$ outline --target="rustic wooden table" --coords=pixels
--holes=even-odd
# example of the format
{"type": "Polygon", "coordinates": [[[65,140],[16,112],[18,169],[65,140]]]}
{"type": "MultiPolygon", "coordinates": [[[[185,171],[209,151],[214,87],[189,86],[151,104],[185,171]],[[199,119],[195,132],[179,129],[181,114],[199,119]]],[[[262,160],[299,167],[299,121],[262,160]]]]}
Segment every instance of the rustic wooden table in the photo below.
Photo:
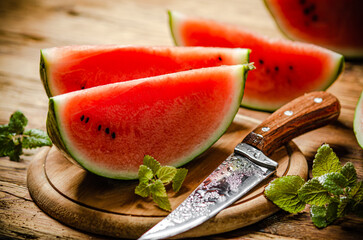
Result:
{"type": "MultiPolygon", "coordinates": [[[[171,9],[186,13],[244,26],[257,32],[273,37],[282,37],[262,2],[254,0],[200,0],[194,1],[172,0],[101,0],[67,0],[57,1],[35,0],[0,0],[0,124],[6,123],[11,113],[18,109],[22,111],[29,119],[28,127],[33,128],[45,129],[48,101],[39,77],[39,50],[43,48],[63,45],[90,44],[174,45],[169,32],[166,10],[171,9]]],[[[103,237],[80,232],[61,224],[44,213],[35,205],[30,196],[26,184],[26,176],[27,168],[37,150],[26,151],[20,162],[12,162],[7,157],[0,158],[0,239],[33,239],[38,238],[103,239],[103,237]]],[[[295,142],[306,156],[310,167],[316,150],[324,142],[329,143],[334,149],[343,163],[350,161],[355,165],[359,177],[363,178],[363,151],[357,144],[352,127],[355,107],[363,87],[363,61],[347,61],[343,75],[327,90],[339,98],[342,106],[341,115],[337,122],[297,138],[295,142]]],[[[362,234],[363,220],[350,215],[338,220],[325,229],[319,230],[313,226],[307,208],[303,213],[294,215],[282,211],[264,220],[245,228],[210,237],[210,239],[359,239],[362,234]]],[[[268,113],[241,109],[242,113],[261,120],[267,117],[268,113]]]]}

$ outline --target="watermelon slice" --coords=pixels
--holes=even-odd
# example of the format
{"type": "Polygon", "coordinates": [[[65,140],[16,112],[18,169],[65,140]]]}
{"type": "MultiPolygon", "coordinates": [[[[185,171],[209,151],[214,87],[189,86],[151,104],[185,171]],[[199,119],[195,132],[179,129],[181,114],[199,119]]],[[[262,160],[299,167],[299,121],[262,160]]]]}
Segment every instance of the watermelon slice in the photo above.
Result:
{"type": "Polygon", "coordinates": [[[213,48],[191,47],[158,47],[103,45],[96,46],[71,46],[50,48],[41,50],[40,73],[44,86],[49,97],[65,93],[101,85],[154,76],[187,70],[205,67],[210,67],[222,65],[232,65],[248,63],[250,50],[246,49],[233,49],[213,48]]]}
{"type": "Polygon", "coordinates": [[[359,145],[363,148],[363,90],[358,101],[355,111],[353,127],[355,134],[357,140],[359,145]]]}
{"type": "Polygon", "coordinates": [[[156,158],[161,164],[166,165],[180,166],[195,158],[211,146],[224,132],[230,124],[238,110],[242,98],[247,71],[251,69],[253,65],[234,65],[198,69],[106,85],[60,95],[50,98],[47,125],[48,133],[54,144],[69,157],[91,172],[106,177],[118,179],[132,179],[137,178],[138,169],[143,160],[143,156],[147,154],[156,158]]]}
{"type": "Polygon", "coordinates": [[[250,61],[255,63],[256,69],[250,73],[246,86],[242,106],[269,111],[273,111],[295,98],[305,93],[313,91],[324,90],[334,82],[342,71],[344,63],[342,55],[336,53],[326,49],[309,44],[289,41],[287,40],[269,39],[251,32],[239,27],[220,23],[210,20],[198,18],[193,18],[174,12],[169,12],[171,32],[175,41],[176,45],[193,46],[203,46],[226,47],[232,48],[239,47],[251,49],[250,61]]]}
{"type": "Polygon", "coordinates": [[[363,0],[301,0],[297,1],[285,0],[265,0],[266,5],[282,32],[291,39],[313,43],[333,50],[343,54],[347,57],[352,58],[363,57],[363,0]]]}

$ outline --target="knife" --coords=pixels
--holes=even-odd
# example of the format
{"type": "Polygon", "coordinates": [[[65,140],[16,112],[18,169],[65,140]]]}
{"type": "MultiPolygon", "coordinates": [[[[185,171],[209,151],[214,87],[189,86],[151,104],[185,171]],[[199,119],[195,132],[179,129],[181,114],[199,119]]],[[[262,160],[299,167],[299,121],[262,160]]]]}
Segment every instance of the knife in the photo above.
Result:
{"type": "Polygon", "coordinates": [[[326,92],[312,92],[299,97],[277,110],[245,137],[242,142],[235,147],[234,152],[215,169],[178,207],[165,218],[140,237],[139,240],[169,238],[199,225],[216,215],[216,214],[236,201],[246,194],[263,180],[274,174],[279,164],[268,157],[272,153],[277,149],[287,143],[292,139],[302,134],[325,125],[337,119],[340,113],[340,104],[337,98],[326,92]]]}

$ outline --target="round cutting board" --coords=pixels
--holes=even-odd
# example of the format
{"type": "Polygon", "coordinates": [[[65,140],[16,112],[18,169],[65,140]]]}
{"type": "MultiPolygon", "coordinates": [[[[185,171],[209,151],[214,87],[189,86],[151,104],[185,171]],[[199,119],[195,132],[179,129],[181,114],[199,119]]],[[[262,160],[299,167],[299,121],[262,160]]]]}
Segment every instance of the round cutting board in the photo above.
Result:
{"type": "MultiPolygon", "coordinates": [[[[142,198],[134,194],[134,190],[138,183],[137,180],[122,181],[103,178],[88,172],[67,160],[56,148],[52,147],[44,150],[35,156],[28,170],[27,182],[29,191],[36,204],[44,211],[52,217],[65,224],[83,231],[120,238],[137,238],[165,217],[168,213],[158,208],[151,199],[142,198]]],[[[170,188],[168,194],[173,210],[225,159],[232,153],[235,146],[253,129],[258,125],[258,121],[243,115],[237,114],[232,124],[221,138],[205,153],[185,166],[189,171],[182,188],[176,194],[170,188]]],[[[274,178],[269,178],[258,186],[250,193],[219,213],[214,217],[201,225],[177,236],[174,238],[205,236],[229,231],[252,224],[276,212],[278,208],[264,197],[263,192],[265,185],[274,178]]],[[[279,163],[276,176],[288,175],[299,175],[306,179],[308,170],[307,163],[305,157],[294,143],[290,142],[276,151],[271,157],[279,163]]]]}

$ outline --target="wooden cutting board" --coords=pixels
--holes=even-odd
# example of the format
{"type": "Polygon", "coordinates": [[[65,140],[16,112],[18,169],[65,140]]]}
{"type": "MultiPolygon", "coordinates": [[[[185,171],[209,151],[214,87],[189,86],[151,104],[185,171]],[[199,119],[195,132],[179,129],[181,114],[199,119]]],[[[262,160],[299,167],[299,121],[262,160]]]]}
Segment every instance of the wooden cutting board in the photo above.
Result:
{"type": "MultiPolygon", "coordinates": [[[[134,194],[134,190],[139,181],[125,181],[106,179],[90,173],[73,164],[63,157],[55,146],[44,150],[35,156],[28,170],[27,183],[29,191],[33,199],[42,210],[59,221],[74,228],[92,233],[122,238],[137,238],[162,219],[169,213],[158,208],[151,199],[144,199],[134,194]]],[[[169,192],[169,197],[173,210],[225,159],[232,153],[235,146],[253,129],[258,125],[259,121],[242,115],[237,114],[232,124],[226,132],[206,153],[185,166],[189,172],[182,187],[178,193],[169,192]]],[[[271,179],[261,183],[255,190],[218,214],[213,218],[201,225],[189,231],[176,236],[174,238],[205,236],[229,231],[252,224],[276,212],[278,208],[264,197],[263,192],[265,186],[271,179]]],[[[271,157],[279,163],[276,176],[288,175],[299,175],[306,179],[308,170],[306,159],[295,143],[291,142],[276,151],[271,157]]]]}

